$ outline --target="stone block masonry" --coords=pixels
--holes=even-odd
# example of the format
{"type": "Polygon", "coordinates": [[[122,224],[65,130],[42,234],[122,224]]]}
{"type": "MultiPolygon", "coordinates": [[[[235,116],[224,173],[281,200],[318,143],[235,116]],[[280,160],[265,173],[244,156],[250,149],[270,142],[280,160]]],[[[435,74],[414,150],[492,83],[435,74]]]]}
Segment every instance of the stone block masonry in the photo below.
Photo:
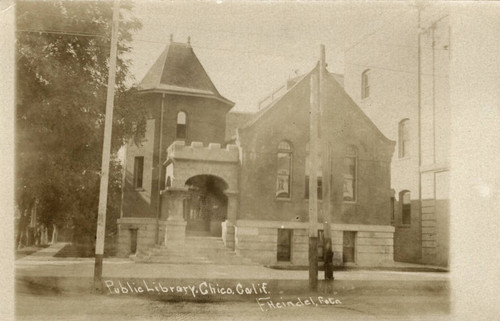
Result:
{"type": "Polygon", "coordinates": [[[158,224],[156,218],[140,218],[137,217],[133,218],[122,218],[118,219],[118,248],[117,257],[126,257],[132,254],[132,248],[135,246],[137,251],[144,251],[153,246],[156,242],[156,236],[158,224]],[[136,230],[136,240],[131,239],[136,230]],[[131,244],[135,241],[135,245],[131,244]]]}
{"type": "MultiPolygon", "coordinates": [[[[236,222],[235,233],[235,249],[237,253],[258,263],[267,265],[286,264],[304,266],[308,264],[308,223],[299,222],[240,220],[236,222]],[[277,258],[278,250],[278,229],[291,229],[290,262],[278,262],[277,258]]],[[[355,243],[355,264],[361,266],[378,266],[391,265],[393,261],[394,227],[382,225],[338,224],[332,224],[332,245],[334,253],[334,265],[343,265],[343,250],[344,242],[343,237],[344,231],[356,232],[355,243]]],[[[323,230],[323,225],[319,224],[318,228],[323,230]]]]}

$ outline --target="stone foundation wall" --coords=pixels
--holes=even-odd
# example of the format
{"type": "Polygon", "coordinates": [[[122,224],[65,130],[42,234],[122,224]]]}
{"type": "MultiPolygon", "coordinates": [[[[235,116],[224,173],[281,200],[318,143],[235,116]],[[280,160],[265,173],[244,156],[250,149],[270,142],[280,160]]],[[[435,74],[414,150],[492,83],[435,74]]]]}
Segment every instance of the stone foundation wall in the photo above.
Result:
{"type": "Polygon", "coordinates": [[[126,257],[132,254],[131,251],[132,243],[131,245],[132,230],[137,229],[137,251],[143,251],[156,244],[156,232],[158,224],[156,218],[121,218],[117,220],[118,226],[118,236],[117,257],[126,257]]]}
{"type": "MultiPolygon", "coordinates": [[[[238,254],[251,259],[255,262],[266,265],[284,264],[299,265],[308,265],[308,248],[309,240],[308,223],[296,222],[264,221],[255,221],[239,220],[235,227],[235,249],[238,254]],[[292,229],[291,256],[290,262],[277,262],[278,238],[278,229],[292,229]]],[[[393,261],[393,247],[394,227],[390,226],[374,225],[340,224],[333,224],[331,228],[332,246],[334,253],[334,265],[339,266],[343,265],[343,231],[356,231],[355,244],[355,264],[362,266],[377,266],[390,265],[393,261]]],[[[318,229],[323,229],[323,225],[318,223],[318,229]]]]}

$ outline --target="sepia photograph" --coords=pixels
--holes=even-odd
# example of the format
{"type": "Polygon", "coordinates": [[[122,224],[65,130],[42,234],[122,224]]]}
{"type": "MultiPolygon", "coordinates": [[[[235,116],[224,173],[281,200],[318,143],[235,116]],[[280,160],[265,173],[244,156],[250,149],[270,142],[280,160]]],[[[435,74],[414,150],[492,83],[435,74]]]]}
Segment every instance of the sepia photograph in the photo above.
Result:
{"type": "Polygon", "coordinates": [[[2,233],[4,305],[2,320],[460,320],[495,320],[500,313],[498,305],[500,228],[500,3],[448,1],[140,1],[0,0],[0,11],[4,108],[2,157],[5,185],[0,192],[5,201],[2,233]]]}

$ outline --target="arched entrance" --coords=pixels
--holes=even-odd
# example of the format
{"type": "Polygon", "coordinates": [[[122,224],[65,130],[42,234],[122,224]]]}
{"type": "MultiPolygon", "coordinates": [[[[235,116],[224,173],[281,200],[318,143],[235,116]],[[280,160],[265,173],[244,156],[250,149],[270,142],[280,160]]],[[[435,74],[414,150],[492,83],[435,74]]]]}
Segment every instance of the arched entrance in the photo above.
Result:
{"type": "Polygon", "coordinates": [[[189,191],[189,195],[183,204],[183,216],[187,223],[186,228],[186,233],[191,234],[221,236],[222,232],[221,223],[227,219],[227,208],[228,200],[224,192],[228,188],[228,184],[222,179],[213,175],[197,175],[188,179],[185,184],[189,191]]]}

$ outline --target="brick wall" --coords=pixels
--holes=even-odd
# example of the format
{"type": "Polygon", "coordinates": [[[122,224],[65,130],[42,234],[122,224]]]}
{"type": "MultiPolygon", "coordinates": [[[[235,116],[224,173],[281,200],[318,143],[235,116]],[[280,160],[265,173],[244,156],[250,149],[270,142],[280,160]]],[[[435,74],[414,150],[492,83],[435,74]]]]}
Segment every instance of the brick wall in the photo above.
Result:
{"type": "MultiPolygon", "coordinates": [[[[242,148],[241,173],[241,193],[239,219],[279,220],[284,221],[308,221],[308,201],[305,197],[305,164],[307,152],[306,147],[309,140],[309,79],[300,82],[251,126],[239,130],[239,141],[242,148]],[[292,144],[291,199],[276,199],[277,146],[284,139],[292,144]]],[[[342,89],[340,85],[329,82],[327,104],[328,116],[328,123],[333,128],[342,128],[343,132],[335,136],[329,132],[326,137],[340,140],[343,145],[355,145],[358,153],[357,172],[357,201],[353,203],[344,203],[344,210],[341,215],[333,215],[332,220],[336,223],[390,225],[390,159],[394,145],[382,137],[342,89]],[[336,124],[337,121],[346,125],[336,124]]],[[[322,215],[320,210],[319,219],[322,215]]]]}

